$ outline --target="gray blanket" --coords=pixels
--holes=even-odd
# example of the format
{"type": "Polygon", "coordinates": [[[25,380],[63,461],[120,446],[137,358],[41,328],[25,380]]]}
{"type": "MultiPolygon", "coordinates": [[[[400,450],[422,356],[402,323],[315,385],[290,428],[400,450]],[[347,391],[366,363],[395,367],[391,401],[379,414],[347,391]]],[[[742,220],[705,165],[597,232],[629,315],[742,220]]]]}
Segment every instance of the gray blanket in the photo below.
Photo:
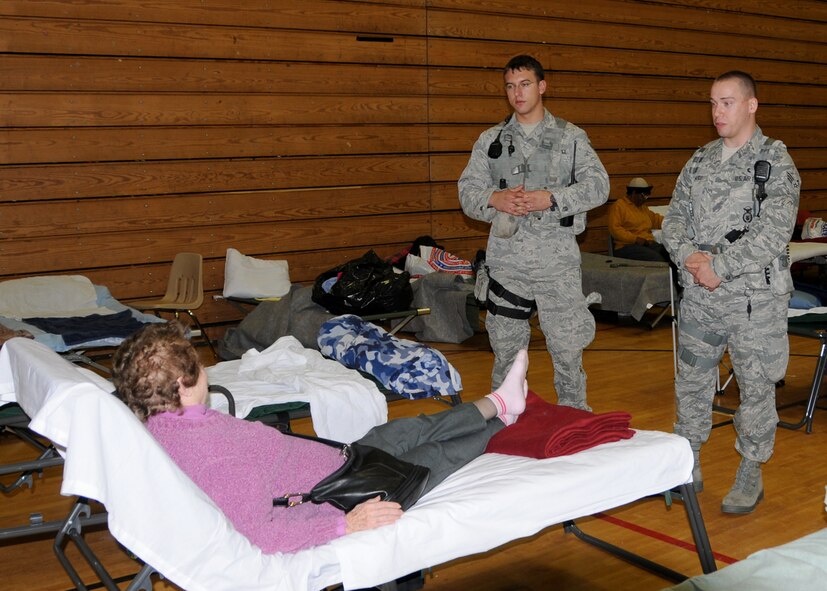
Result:
{"type": "Polygon", "coordinates": [[[639,261],[583,252],[582,257],[582,283],[583,293],[587,295],[592,292],[597,292],[603,297],[599,309],[625,314],[629,314],[637,320],[641,319],[649,306],[670,301],[671,297],[670,284],[671,271],[667,263],[639,261]]]}
{"type": "Polygon", "coordinates": [[[218,353],[221,358],[227,360],[240,358],[246,351],[252,348],[260,351],[268,347],[283,336],[292,335],[306,348],[318,349],[317,338],[322,324],[334,316],[325,309],[311,300],[312,288],[293,284],[289,293],[279,301],[265,301],[258,304],[255,309],[242,320],[237,327],[227,329],[224,340],[218,342],[218,353]]]}

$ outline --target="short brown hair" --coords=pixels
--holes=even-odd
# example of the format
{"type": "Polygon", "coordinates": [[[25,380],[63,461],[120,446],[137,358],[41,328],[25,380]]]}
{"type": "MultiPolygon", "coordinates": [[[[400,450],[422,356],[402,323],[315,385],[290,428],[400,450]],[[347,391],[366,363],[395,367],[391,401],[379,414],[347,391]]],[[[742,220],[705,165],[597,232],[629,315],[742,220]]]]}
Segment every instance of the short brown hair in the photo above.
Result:
{"type": "Polygon", "coordinates": [[[179,410],[181,406],[178,378],[182,378],[183,386],[192,387],[198,380],[201,366],[196,351],[188,339],[182,325],[175,321],[166,323],[155,323],[147,325],[126,339],[115,352],[113,363],[113,381],[118,394],[142,422],[155,413],[179,410]]]}
{"type": "Polygon", "coordinates": [[[522,70],[528,70],[533,72],[538,82],[545,79],[545,75],[543,67],[537,59],[531,56],[523,54],[511,58],[504,68],[503,73],[504,76],[510,72],[522,70]]]}
{"type": "Polygon", "coordinates": [[[729,80],[737,80],[741,85],[745,95],[748,98],[758,98],[757,85],[753,77],[748,73],[738,70],[732,70],[719,75],[714,82],[729,80]]]}

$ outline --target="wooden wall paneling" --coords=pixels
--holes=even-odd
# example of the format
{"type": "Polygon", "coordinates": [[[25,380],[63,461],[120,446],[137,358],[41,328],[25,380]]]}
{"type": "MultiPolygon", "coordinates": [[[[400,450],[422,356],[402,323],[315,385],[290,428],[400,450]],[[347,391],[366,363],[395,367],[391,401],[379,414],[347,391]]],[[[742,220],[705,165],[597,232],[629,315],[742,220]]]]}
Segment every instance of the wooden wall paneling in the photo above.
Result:
{"type": "MultiPolygon", "coordinates": [[[[736,12],[740,15],[747,14],[755,14],[820,22],[827,22],[827,7],[823,1],[817,0],[792,0],[784,3],[768,2],[756,2],[752,0],[693,0],[693,6],[718,11],[736,12]]],[[[663,3],[685,6],[686,2],[682,0],[663,0],[663,3]]]]}
{"type": "Polygon", "coordinates": [[[551,43],[502,42],[492,41],[429,38],[427,50],[430,62],[438,66],[476,67],[501,69],[509,57],[523,53],[532,54],[551,70],[624,73],[640,75],[712,78],[727,70],[738,69],[749,71],[756,79],[780,82],[824,85],[827,80],[827,64],[786,62],[710,55],[689,56],[677,53],[645,51],[627,49],[589,48],[564,46],[551,43]]]}
{"type": "Polygon", "coordinates": [[[827,147],[819,148],[790,148],[789,152],[799,170],[811,170],[823,168],[827,162],[827,147]]]}
{"type": "Polygon", "coordinates": [[[431,36],[466,39],[507,40],[519,39],[527,43],[550,43],[592,48],[599,47],[681,53],[687,55],[725,55],[754,58],[791,60],[818,63],[827,62],[827,45],[804,40],[786,39],[783,45],[771,38],[744,35],[741,30],[722,33],[703,31],[682,30],[673,26],[660,28],[613,22],[609,15],[602,15],[606,20],[586,22],[561,18],[551,18],[535,13],[525,16],[466,12],[461,19],[456,19],[456,12],[433,9],[428,14],[428,32],[431,36]]]}
{"type": "Polygon", "coordinates": [[[393,36],[292,30],[279,28],[238,27],[106,21],[72,21],[57,19],[8,17],[0,20],[0,52],[21,52],[25,47],[27,52],[49,54],[113,55],[143,57],[228,58],[250,60],[264,60],[379,63],[396,64],[424,64],[425,47],[423,38],[400,35],[393,36]]]}
{"type": "MultiPolygon", "coordinates": [[[[123,232],[170,228],[220,226],[231,224],[301,220],[314,221],[328,218],[411,213],[427,211],[430,205],[428,184],[421,184],[348,187],[333,187],[324,189],[277,190],[231,193],[213,193],[54,201],[43,203],[35,201],[1,204],[0,212],[3,222],[0,239],[23,238],[30,236],[67,236],[106,232],[123,232]]],[[[263,254],[266,250],[246,254],[263,254]]]]}
{"type": "Polygon", "coordinates": [[[0,241],[0,275],[32,274],[56,272],[62,269],[84,269],[132,264],[171,261],[176,253],[182,251],[200,252],[206,258],[224,256],[227,246],[233,246],[242,252],[271,253],[328,249],[357,246],[367,248],[371,245],[413,241],[415,237],[431,233],[431,218],[429,213],[348,218],[231,224],[199,228],[185,227],[166,229],[140,230],[128,232],[39,237],[0,241]]]}
{"type": "Polygon", "coordinates": [[[0,93],[0,106],[5,109],[0,115],[0,126],[13,127],[35,127],[179,125],[242,125],[384,123],[414,123],[424,121],[426,105],[425,97],[312,96],[235,94],[185,94],[31,93],[0,93]],[[27,110],[10,109],[12,104],[27,104],[27,110]]]}
{"type": "Polygon", "coordinates": [[[270,125],[226,126],[132,126],[128,127],[10,128],[0,129],[0,160],[8,164],[25,164],[70,162],[225,158],[243,158],[277,156],[316,156],[424,153],[428,150],[427,127],[421,124],[379,125],[340,125],[274,126],[270,125]]]}
{"type": "Polygon", "coordinates": [[[345,0],[246,0],[242,7],[234,0],[156,0],[152,2],[136,2],[132,0],[109,0],[97,3],[81,3],[70,0],[1,0],[0,15],[42,17],[58,17],[64,19],[134,21],[169,23],[189,23],[199,25],[227,25],[383,33],[424,34],[424,21],[423,0],[392,0],[384,3],[374,0],[369,2],[345,0]]]}
{"type": "Polygon", "coordinates": [[[304,94],[321,95],[342,94],[375,96],[398,95],[402,87],[406,96],[424,95],[428,92],[425,67],[378,64],[329,63],[301,63],[266,61],[244,61],[184,58],[148,58],[113,56],[81,56],[0,54],[0,90],[31,91],[82,92],[86,91],[143,93],[162,92],[211,92],[304,94]]]}
{"type": "MultiPolygon", "coordinates": [[[[726,11],[710,11],[702,3],[694,2],[690,5],[679,0],[672,0],[668,2],[679,6],[666,6],[667,3],[643,1],[629,2],[622,0],[582,0],[576,3],[562,2],[555,0],[488,0],[484,6],[484,11],[504,15],[533,15],[598,22],[611,22],[658,27],[727,33],[737,28],[740,33],[782,39],[797,39],[819,42],[823,42],[823,30],[819,24],[825,20],[823,3],[814,0],[794,1],[792,5],[818,22],[786,18],[791,14],[799,15],[792,9],[781,18],[771,18],[761,15],[763,11],[752,8],[757,4],[748,0],[735,7],[726,1],[717,3],[717,7],[725,7],[726,11]]],[[[482,11],[479,3],[472,0],[431,0],[430,7],[464,11],[482,11]]],[[[776,10],[784,10],[789,4],[776,5],[776,10]]]]}
{"type": "Polygon", "coordinates": [[[827,189],[813,190],[809,190],[802,188],[800,199],[799,210],[809,211],[812,217],[816,217],[827,218],[827,189]]]}
{"type": "Polygon", "coordinates": [[[203,192],[242,191],[277,188],[294,188],[424,182],[427,178],[427,157],[415,155],[380,155],[319,158],[271,158],[251,160],[209,160],[20,166],[0,167],[0,202],[27,200],[42,200],[203,192]]]}
{"type": "MultiPolygon", "coordinates": [[[[827,168],[822,168],[815,170],[799,170],[802,182],[801,191],[822,191],[827,189],[827,168]]],[[[825,208],[827,208],[827,203],[825,203],[825,208]]]]}

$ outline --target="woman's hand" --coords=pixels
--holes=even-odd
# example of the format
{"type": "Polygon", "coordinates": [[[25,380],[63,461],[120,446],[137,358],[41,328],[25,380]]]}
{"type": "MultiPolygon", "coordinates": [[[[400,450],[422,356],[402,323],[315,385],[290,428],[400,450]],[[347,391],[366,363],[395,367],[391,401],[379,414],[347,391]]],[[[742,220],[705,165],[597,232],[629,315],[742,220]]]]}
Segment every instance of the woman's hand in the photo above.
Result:
{"type": "Polygon", "coordinates": [[[379,495],[356,506],[345,516],[346,522],[346,534],[377,528],[396,522],[401,517],[403,512],[400,505],[395,502],[391,502],[381,501],[379,495]]]}

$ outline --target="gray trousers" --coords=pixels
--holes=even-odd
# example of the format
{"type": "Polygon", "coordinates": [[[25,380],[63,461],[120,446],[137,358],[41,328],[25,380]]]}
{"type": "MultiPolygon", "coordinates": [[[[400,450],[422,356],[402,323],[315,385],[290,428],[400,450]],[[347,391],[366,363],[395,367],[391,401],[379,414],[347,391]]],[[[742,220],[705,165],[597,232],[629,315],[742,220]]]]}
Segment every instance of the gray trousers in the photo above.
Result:
{"type": "Polygon", "coordinates": [[[734,418],[737,451],[747,459],[764,463],[772,456],[778,416],[775,405],[775,383],[784,377],[789,357],[786,316],[789,296],[774,296],[769,290],[753,293],[750,299],[740,294],[728,294],[723,289],[708,293],[698,288],[686,288],[681,306],[681,324],[691,324],[703,331],[709,331],[725,337],[725,342],[715,346],[681,330],[680,337],[681,349],[708,362],[713,367],[700,367],[680,358],[675,385],[677,418],[674,431],[696,444],[707,442],[712,425],[712,409],[718,368],[714,364],[720,361],[725,349],[728,348],[740,391],[740,404],[734,418]],[[746,310],[751,299],[751,312],[746,310]]]}
{"type": "Polygon", "coordinates": [[[372,429],[357,442],[384,450],[398,458],[430,469],[430,476],[424,492],[428,492],[455,471],[483,453],[491,437],[505,426],[499,419],[485,420],[475,404],[465,403],[434,415],[421,415],[414,417],[396,419],[372,429]]]}
{"type": "MultiPolygon", "coordinates": [[[[504,273],[497,275],[492,271],[491,276],[501,282],[505,288],[527,299],[536,300],[540,325],[554,368],[554,385],[559,404],[590,411],[586,397],[586,375],[582,366],[582,350],[591,343],[595,334],[595,320],[588,308],[582,290],[581,270],[579,266],[556,271],[555,275],[542,280],[508,280],[500,279],[504,273]]],[[[528,348],[531,335],[531,327],[528,320],[515,319],[490,313],[486,317],[485,324],[495,358],[492,376],[492,389],[496,390],[503,382],[519,350],[528,348]]],[[[490,292],[488,296],[496,304],[514,308],[514,305],[490,292]]]]}

